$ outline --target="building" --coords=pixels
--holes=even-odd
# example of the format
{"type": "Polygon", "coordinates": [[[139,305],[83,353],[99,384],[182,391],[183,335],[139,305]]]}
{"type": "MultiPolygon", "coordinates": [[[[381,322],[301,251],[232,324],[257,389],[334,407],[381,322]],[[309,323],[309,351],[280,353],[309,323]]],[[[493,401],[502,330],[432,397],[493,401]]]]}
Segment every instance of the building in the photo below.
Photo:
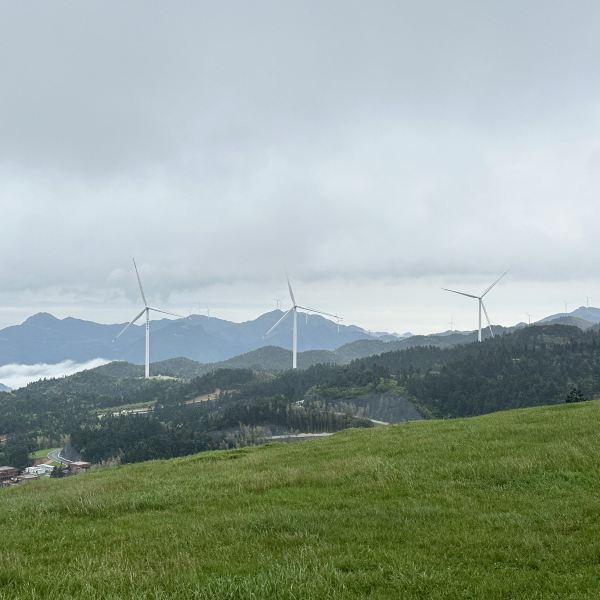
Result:
{"type": "Polygon", "coordinates": [[[83,461],[74,461],[69,464],[69,468],[72,473],[75,474],[83,472],[89,470],[91,466],[91,463],[83,461]]]}
{"type": "Polygon", "coordinates": [[[0,466],[0,481],[9,480],[18,476],[19,471],[15,468],[10,466],[0,466]]]}
{"type": "Polygon", "coordinates": [[[40,476],[46,475],[49,476],[53,472],[54,466],[47,464],[44,463],[25,468],[25,473],[40,476]]]}

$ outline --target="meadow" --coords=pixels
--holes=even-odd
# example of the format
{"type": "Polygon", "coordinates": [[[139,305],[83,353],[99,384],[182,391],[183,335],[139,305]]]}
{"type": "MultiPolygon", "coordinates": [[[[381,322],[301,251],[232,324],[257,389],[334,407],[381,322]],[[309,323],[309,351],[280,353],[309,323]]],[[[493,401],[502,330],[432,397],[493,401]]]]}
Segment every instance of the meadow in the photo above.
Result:
{"type": "Polygon", "coordinates": [[[275,444],[102,469],[63,480],[43,480],[0,491],[0,599],[41,599],[143,599],[478,598],[598,598],[600,575],[600,402],[514,410],[467,419],[422,421],[370,429],[342,431],[328,438],[297,444],[275,444]]]}

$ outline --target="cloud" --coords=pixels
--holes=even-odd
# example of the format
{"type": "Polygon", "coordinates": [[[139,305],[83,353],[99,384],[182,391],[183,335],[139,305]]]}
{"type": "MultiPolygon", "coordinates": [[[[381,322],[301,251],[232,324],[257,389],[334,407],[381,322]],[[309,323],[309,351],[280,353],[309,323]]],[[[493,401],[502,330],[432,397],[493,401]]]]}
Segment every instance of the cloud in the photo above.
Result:
{"type": "Polygon", "coordinates": [[[76,373],[84,370],[91,369],[107,364],[111,361],[100,358],[98,358],[82,363],[78,363],[68,360],[53,364],[46,364],[42,363],[30,365],[18,364],[9,364],[0,366],[0,383],[4,384],[12,389],[23,387],[30,383],[43,379],[58,378],[76,373]]]}
{"type": "MultiPolygon", "coordinates": [[[[598,277],[600,214],[596,209],[600,183],[600,79],[598,75],[600,4],[585,0],[573,3],[445,1],[310,2],[115,2],[58,0],[50,4],[5,3],[0,22],[0,68],[4,78],[0,104],[0,194],[3,209],[0,242],[0,304],[8,306],[66,307],[104,321],[109,306],[126,306],[139,298],[130,258],[137,256],[147,293],[156,303],[189,305],[200,299],[236,307],[248,317],[278,290],[284,267],[305,286],[338,288],[340,298],[361,285],[346,310],[385,302],[373,293],[392,283],[402,283],[405,299],[420,292],[415,280],[471,278],[484,282],[511,266],[511,279],[568,287],[571,281],[598,277]],[[216,301],[216,289],[227,294],[216,301]]],[[[400,328],[383,320],[372,328],[400,328]]]]}

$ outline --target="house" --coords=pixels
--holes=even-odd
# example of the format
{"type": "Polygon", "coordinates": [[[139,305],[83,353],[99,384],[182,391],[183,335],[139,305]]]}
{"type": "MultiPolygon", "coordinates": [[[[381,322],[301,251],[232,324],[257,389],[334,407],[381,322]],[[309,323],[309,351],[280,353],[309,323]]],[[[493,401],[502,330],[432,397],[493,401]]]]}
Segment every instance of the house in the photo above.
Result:
{"type": "Polygon", "coordinates": [[[80,473],[90,469],[91,465],[91,463],[83,461],[76,461],[69,463],[69,467],[70,471],[74,474],[80,473]]]}
{"type": "Polygon", "coordinates": [[[0,466],[0,481],[9,480],[17,476],[19,472],[16,468],[9,466],[0,466]]]}
{"type": "Polygon", "coordinates": [[[49,475],[54,471],[54,466],[44,463],[25,468],[25,472],[28,474],[36,475],[38,476],[49,475]]]}

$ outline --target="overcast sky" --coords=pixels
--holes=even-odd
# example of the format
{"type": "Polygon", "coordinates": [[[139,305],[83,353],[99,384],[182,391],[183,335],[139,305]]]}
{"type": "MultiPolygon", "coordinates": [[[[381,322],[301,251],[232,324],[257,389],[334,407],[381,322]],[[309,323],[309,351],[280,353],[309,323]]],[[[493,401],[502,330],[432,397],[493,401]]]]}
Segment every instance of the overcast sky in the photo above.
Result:
{"type": "Polygon", "coordinates": [[[507,267],[512,272],[488,298],[490,317],[503,325],[536,317],[585,304],[587,294],[600,306],[600,34],[600,3],[596,1],[329,1],[217,2],[85,1],[20,2],[0,0],[0,326],[16,323],[38,310],[110,322],[131,319],[139,304],[131,257],[136,256],[150,302],[178,312],[201,311],[240,321],[274,308],[279,297],[286,306],[285,267],[289,271],[299,302],[342,314],[348,320],[370,329],[424,332],[448,328],[450,319],[463,330],[476,326],[476,303],[440,291],[442,285],[479,293],[507,267]]]}

